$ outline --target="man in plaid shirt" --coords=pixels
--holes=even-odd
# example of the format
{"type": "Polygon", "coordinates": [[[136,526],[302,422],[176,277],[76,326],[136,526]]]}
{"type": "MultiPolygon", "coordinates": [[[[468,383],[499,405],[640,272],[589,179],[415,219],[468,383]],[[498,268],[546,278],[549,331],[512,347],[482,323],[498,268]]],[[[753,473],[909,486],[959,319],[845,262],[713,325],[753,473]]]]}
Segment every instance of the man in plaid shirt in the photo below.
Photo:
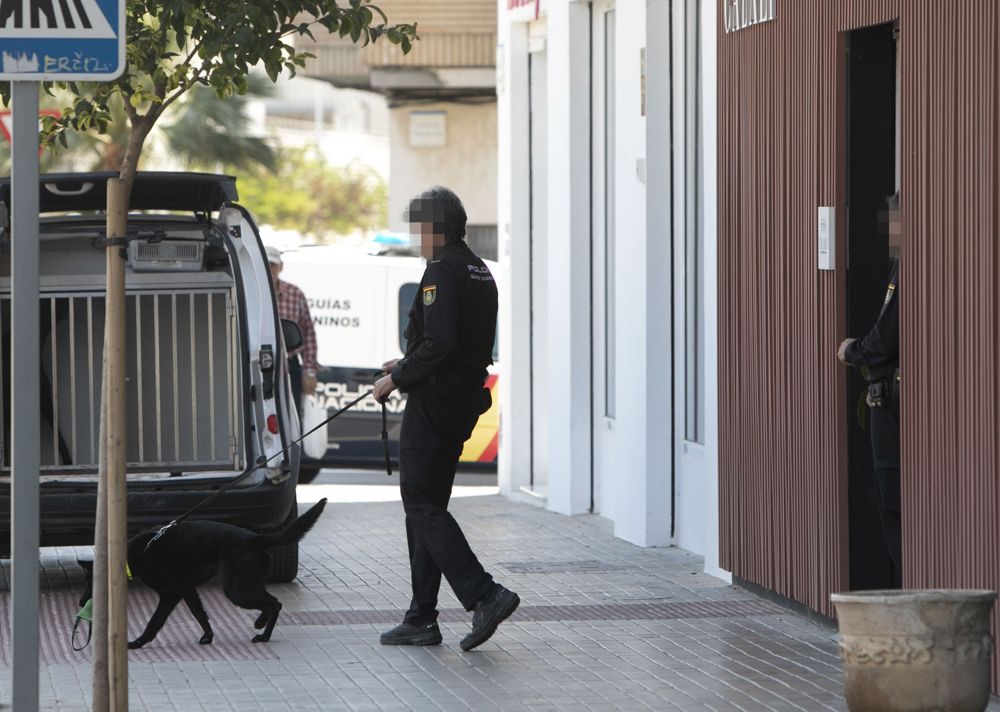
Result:
{"type": "Polygon", "coordinates": [[[288,354],[288,367],[295,400],[300,416],[302,412],[302,393],[310,394],[315,392],[317,385],[317,340],[313,322],[305,295],[297,286],[279,279],[283,264],[280,250],[272,246],[265,247],[277,300],[278,318],[294,321],[299,325],[303,339],[303,347],[288,354]]]}

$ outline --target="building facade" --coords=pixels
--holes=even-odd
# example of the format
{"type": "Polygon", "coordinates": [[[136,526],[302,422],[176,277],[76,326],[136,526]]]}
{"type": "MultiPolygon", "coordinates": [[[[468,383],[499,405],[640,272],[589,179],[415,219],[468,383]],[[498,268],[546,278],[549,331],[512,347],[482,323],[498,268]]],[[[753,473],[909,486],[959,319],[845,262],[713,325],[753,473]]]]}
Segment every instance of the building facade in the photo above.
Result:
{"type": "Polygon", "coordinates": [[[1000,588],[1000,485],[997,478],[1000,372],[1000,260],[997,185],[1000,180],[1000,10],[990,1],[889,0],[588,2],[500,0],[498,29],[499,251],[512,285],[503,298],[501,349],[505,365],[499,481],[504,492],[567,514],[595,511],[613,520],[616,535],[641,545],[674,544],[705,555],[705,569],[832,616],[831,592],[891,585],[874,500],[863,379],[835,359],[840,340],[867,332],[884,298],[890,256],[879,216],[887,196],[899,192],[904,235],[900,290],[902,403],[903,587],[1000,588]]]}
{"type": "Polygon", "coordinates": [[[717,9],[713,3],[543,0],[500,0],[497,63],[498,127],[498,246],[509,287],[501,297],[502,410],[499,479],[502,492],[568,515],[594,511],[613,521],[616,535],[643,546],[678,545],[704,555],[706,570],[725,576],[718,565],[717,424],[715,230],[715,85],[717,9]]]}
{"type": "Polygon", "coordinates": [[[836,0],[751,2],[723,0],[716,29],[718,40],[718,162],[719,388],[728,401],[719,411],[721,522],[721,563],[736,579],[756,584],[831,616],[830,592],[885,586],[886,560],[870,495],[871,466],[858,377],[836,362],[836,348],[843,337],[863,335],[880,308],[888,273],[885,237],[879,230],[878,209],[886,195],[899,191],[904,236],[900,269],[901,450],[904,588],[1000,588],[1000,483],[997,476],[1000,387],[1000,270],[998,181],[1000,177],[1000,12],[993,0],[836,0]],[[830,231],[819,228],[825,214],[830,231]]]}
{"type": "Polygon", "coordinates": [[[384,40],[362,47],[336,35],[320,36],[308,48],[316,57],[308,62],[303,73],[339,86],[361,88],[381,94],[388,104],[390,156],[389,229],[406,233],[404,210],[411,197],[436,183],[450,187],[463,199],[469,218],[468,241],[485,258],[496,259],[497,191],[496,162],[496,53],[497,20],[495,0],[380,0],[377,4],[395,23],[416,23],[420,39],[405,56],[399,46],[384,40]]]}

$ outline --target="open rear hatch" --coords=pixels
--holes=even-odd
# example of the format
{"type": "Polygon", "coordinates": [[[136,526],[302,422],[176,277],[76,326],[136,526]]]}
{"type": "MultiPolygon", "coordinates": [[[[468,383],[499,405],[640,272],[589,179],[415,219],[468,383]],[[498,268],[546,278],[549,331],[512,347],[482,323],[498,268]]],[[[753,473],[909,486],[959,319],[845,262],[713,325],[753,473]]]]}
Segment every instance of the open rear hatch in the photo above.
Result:
{"type": "MultiPolygon", "coordinates": [[[[241,471],[245,464],[245,416],[242,404],[240,345],[236,283],[221,240],[212,239],[211,214],[237,200],[235,177],[193,173],[139,173],[133,188],[129,210],[146,214],[130,216],[129,268],[126,274],[127,411],[127,460],[130,479],[217,475],[241,471]],[[186,217],[149,215],[153,212],[189,213],[186,217]]],[[[40,255],[41,409],[42,479],[86,479],[96,475],[104,322],[104,250],[93,238],[103,236],[107,181],[117,173],[42,175],[39,210],[45,215],[64,214],[43,220],[40,255]]],[[[10,398],[11,318],[9,254],[0,254],[0,477],[10,475],[10,398]]],[[[10,205],[10,179],[0,180],[0,203],[10,205]]]]}
{"type": "MultiPolygon", "coordinates": [[[[135,211],[187,211],[200,214],[210,213],[238,200],[235,177],[210,174],[194,173],[138,172],[133,183],[129,209],[135,211]]],[[[96,173],[47,174],[40,177],[40,210],[41,214],[105,211],[107,203],[107,181],[119,175],[112,172],[94,172],[96,173]]],[[[0,179],[0,200],[9,214],[11,202],[11,178],[0,179]]]]}

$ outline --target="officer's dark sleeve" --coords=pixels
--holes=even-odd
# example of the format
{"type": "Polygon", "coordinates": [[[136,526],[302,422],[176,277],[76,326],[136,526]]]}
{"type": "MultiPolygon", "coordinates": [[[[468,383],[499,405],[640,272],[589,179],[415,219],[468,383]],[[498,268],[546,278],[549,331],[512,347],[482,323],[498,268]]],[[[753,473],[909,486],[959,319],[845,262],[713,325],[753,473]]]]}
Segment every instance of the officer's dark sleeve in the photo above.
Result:
{"type": "Polygon", "coordinates": [[[897,360],[899,351],[898,342],[899,329],[898,316],[898,285],[892,295],[888,304],[884,307],[872,329],[862,338],[856,340],[849,345],[845,351],[845,359],[850,365],[876,367],[897,360]]]}
{"type": "Polygon", "coordinates": [[[424,323],[424,334],[411,353],[399,362],[391,373],[395,386],[405,391],[436,373],[455,351],[458,345],[458,321],[459,311],[457,282],[454,274],[441,262],[433,262],[427,267],[421,288],[422,295],[429,288],[434,287],[434,301],[429,305],[421,298],[420,307],[423,311],[424,323]]]}

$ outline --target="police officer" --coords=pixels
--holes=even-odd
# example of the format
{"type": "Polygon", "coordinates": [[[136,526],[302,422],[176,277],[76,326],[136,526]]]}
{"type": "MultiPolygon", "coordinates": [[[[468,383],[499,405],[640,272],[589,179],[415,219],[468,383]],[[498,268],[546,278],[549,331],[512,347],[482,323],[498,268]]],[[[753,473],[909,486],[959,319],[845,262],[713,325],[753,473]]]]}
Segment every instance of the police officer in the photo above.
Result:
{"type": "Polygon", "coordinates": [[[867,368],[868,389],[866,401],[870,409],[870,433],[879,504],[884,538],[892,562],[896,586],[902,585],[900,467],[899,444],[899,328],[898,311],[899,259],[901,247],[901,226],[899,210],[899,197],[897,193],[887,199],[886,221],[888,226],[891,268],[887,291],[878,319],[867,335],[860,339],[844,339],[838,350],[838,357],[844,364],[867,368]]]}
{"type": "Polygon", "coordinates": [[[457,522],[447,510],[460,453],[479,417],[491,404],[490,391],[483,386],[492,357],[498,306],[497,288],[489,269],[464,241],[467,216],[459,198],[447,188],[434,187],[411,200],[407,213],[413,234],[419,230],[421,253],[428,263],[409,313],[406,354],[402,359],[387,361],[373,393],[381,403],[397,388],[408,394],[400,436],[400,481],[411,569],[412,601],[402,623],[381,635],[382,645],[437,645],[443,640],[437,623],[437,600],[442,573],[466,610],[474,612],[471,632],[460,643],[462,650],[471,650],[486,641],[519,604],[519,596],[494,581],[475,556],[457,522]]]}

